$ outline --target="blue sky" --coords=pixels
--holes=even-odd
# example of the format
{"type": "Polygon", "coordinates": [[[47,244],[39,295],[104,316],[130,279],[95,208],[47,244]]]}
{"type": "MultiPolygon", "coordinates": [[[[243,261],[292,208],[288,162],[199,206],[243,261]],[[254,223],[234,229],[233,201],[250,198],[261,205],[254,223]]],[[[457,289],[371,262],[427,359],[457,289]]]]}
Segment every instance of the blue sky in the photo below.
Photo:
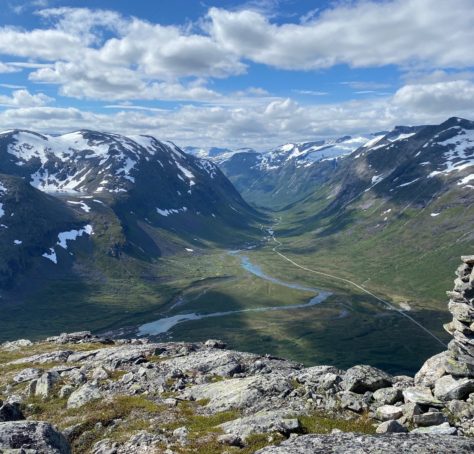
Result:
{"type": "Polygon", "coordinates": [[[88,128],[127,133],[146,133],[184,145],[268,148],[286,142],[383,130],[399,124],[415,124],[439,122],[453,115],[474,118],[474,53],[471,49],[474,36],[472,0],[452,0],[320,1],[288,0],[218,1],[162,0],[158,2],[114,0],[4,0],[5,5],[0,12],[0,129],[25,128],[52,133],[88,128]]]}

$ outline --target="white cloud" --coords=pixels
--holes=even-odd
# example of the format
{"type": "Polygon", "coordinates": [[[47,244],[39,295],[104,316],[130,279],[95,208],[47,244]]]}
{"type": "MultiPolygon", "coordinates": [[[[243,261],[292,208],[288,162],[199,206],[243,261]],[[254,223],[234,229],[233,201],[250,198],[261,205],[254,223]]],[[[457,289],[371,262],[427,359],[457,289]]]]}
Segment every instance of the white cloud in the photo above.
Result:
{"type": "Polygon", "coordinates": [[[316,19],[304,24],[285,23],[280,25],[272,23],[262,14],[251,10],[235,11],[213,8],[209,12],[209,30],[216,41],[233,53],[260,63],[291,70],[304,69],[326,68],[343,63],[356,67],[374,67],[392,64],[399,65],[424,64],[434,67],[466,67],[474,64],[474,55],[471,44],[474,40],[474,11],[472,0],[452,0],[446,3],[435,0],[395,0],[382,2],[362,1],[336,4],[334,8],[322,11],[316,19]]]}
{"type": "Polygon", "coordinates": [[[4,106],[15,107],[33,107],[44,106],[54,101],[54,99],[42,93],[32,94],[25,89],[14,90],[11,96],[4,95],[0,95],[0,105],[4,106]]]}
{"type": "Polygon", "coordinates": [[[11,65],[0,62],[0,73],[11,73],[20,71],[21,70],[11,65]]]}
{"type": "Polygon", "coordinates": [[[451,115],[455,112],[459,113],[466,112],[473,116],[474,110],[474,83],[469,80],[456,80],[451,81],[426,84],[406,85],[397,91],[394,97],[394,103],[408,109],[412,109],[418,111],[423,111],[429,114],[442,113],[451,115]]]}

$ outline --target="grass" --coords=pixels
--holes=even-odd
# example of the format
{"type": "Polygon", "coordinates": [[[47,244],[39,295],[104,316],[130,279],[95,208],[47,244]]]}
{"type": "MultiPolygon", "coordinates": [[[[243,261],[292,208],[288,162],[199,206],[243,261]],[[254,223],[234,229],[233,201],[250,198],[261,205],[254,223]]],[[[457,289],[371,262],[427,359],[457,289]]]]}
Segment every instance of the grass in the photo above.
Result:
{"type": "Polygon", "coordinates": [[[351,432],[367,434],[375,434],[375,428],[372,421],[365,415],[362,416],[356,419],[345,419],[330,417],[321,413],[315,413],[310,415],[297,417],[299,421],[303,433],[328,434],[335,429],[345,432],[351,432]]]}

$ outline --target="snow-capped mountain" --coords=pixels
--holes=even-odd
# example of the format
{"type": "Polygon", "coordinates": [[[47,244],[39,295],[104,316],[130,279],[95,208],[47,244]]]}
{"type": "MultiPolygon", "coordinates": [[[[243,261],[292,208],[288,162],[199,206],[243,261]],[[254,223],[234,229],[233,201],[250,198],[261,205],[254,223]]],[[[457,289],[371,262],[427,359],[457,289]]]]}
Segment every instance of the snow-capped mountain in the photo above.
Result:
{"type": "Polygon", "coordinates": [[[254,228],[253,223],[259,216],[243,199],[215,164],[185,153],[173,143],[160,141],[150,136],[126,136],[87,130],[56,136],[39,134],[31,131],[15,130],[0,133],[0,241],[4,267],[21,272],[36,263],[55,267],[58,271],[82,255],[86,261],[93,256],[130,257],[152,260],[168,252],[192,250],[196,242],[202,246],[207,242],[231,244],[238,241],[254,228]],[[12,267],[7,263],[19,263],[12,267]]]}
{"type": "Polygon", "coordinates": [[[211,161],[218,164],[232,158],[234,155],[242,153],[255,153],[255,150],[250,148],[242,148],[234,149],[214,147],[196,147],[188,146],[183,148],[183,151],[191,155],[211,161]]]}

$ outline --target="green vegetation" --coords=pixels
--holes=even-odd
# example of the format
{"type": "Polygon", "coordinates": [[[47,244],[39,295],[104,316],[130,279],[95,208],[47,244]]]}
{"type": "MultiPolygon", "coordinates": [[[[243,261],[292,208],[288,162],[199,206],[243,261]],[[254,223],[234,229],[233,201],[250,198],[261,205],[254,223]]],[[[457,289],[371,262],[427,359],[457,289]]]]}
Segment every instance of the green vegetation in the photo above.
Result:
{"type": "Polygon", "coordinates": [[[352,432],[368,434],[375,434],[375,428],[372,421],[365,414],[355,419],[343,419],[335,417],[330,417],[321,413],[315,413],[313,414],[298,417],[303,433],[309,433],[326,434],[331,433],[332,430],[336,429],[345,432],[352,432]]]}

